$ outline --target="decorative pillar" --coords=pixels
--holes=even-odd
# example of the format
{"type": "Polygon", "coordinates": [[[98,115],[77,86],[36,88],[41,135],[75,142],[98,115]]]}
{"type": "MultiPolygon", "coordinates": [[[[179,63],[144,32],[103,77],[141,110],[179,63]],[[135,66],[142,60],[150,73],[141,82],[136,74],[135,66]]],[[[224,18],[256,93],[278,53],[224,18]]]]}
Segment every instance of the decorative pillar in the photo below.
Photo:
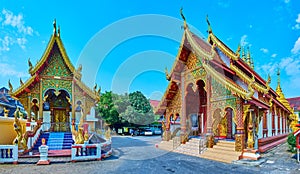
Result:
{"type": "Polygon", "coordinates": [[[244,122],[244,118],[243,120],[244,114],[246,117],[249,107],[251,106],[246,105],[243,109],[243,102],[241,98],[237,97],[236,100],[236,112],[237,130],[235,136],[235,151],[241,152],[244,149],[245,145],[245,139],[244,122]],[[245,112],[243,111],[244,109],[245,111],[245,112]]]}
{"type": "Polygon", "coordinates": [[[254,141],[253,130],[253,116],[252,114],[254,110],[252,109],[250,109],[249,112],[248,127],[248,133],[247,144],[247,148],[249,149],[253,149],[254,145],[254,141]]]}
{"type": "Polygon", "coordinates": [[[263,138],[266,137],[268,137],[268,133],[267,120],[267,110],[264,110],[263,113],[263,138]]]}
{"type": "Polygon", "coordinates": [[[72,83],[72,102],[71,100],[72,104],[72,108],[71,106],[72,110],[72,117],[71,115],[72,119],[72,130],[75,130],[75,107],[76,109],[75,102],[75,83],[73,78],[72,83]]]}
{"type": "Polygon", "coordinates": [[[214,144],[214,138],[213,134],[212,125],[213,119],[212,121],[211,100],[210,102],[211,96],[211,76],[207,76],[206,86],[207,98],[207,124],[206,122],[207,126],[207,131],[208,147],[211,148],[212,148],[214,144]]]}
{"type": "Polygon", "coordinates": [[[186,133],[187,127],[186,122],[187,118],[186,111],[186,101],[185,84],[185,76],[184,72],[182,73],[181,74],[181,101],[182,99],[181,105],[182,109],[181,110],[181,116],[180,120],[181,128],[181,143],[184,143],[188,140],[184,137],[186,137],[186,133]]]}
{"type": "Polygon", "coordinates": [[[44,103],[43,98],[43,90],[42,81],[44,80],[40,79],[40,84],[39,82],[40,86],[39,89],[40,93],[39,106],[39,119],[42,123],[43,121],[43,101],[44,103]]]}
{"type": "Polygon", "coordinates": [[[28,106],[27,111],[27,115],[28,113],[27,118],[27,122],[31,122],[31,93],[29,93],[31,92],[27,93],[27,103],[28,101],[27,106],[28,106]]]}

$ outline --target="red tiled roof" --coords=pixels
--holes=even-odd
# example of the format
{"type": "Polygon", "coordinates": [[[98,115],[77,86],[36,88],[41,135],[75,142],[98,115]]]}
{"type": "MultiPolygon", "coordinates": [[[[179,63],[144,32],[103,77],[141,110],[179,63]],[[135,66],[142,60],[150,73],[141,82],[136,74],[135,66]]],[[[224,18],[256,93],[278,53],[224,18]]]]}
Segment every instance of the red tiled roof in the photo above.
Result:
{"type": "Polygon", "coordinates": [[[300,97],[295,97],[293,98],[287,98],[287,100],[291,106],[292,108],[296,108],[294,109],[300,111],[300,97]]]}
{"type": "Polygon", "coordinates": [[[160,101],[156,100],[148,100],[150,101],[150,105],[154,108],[158,106],[160,101]]]}

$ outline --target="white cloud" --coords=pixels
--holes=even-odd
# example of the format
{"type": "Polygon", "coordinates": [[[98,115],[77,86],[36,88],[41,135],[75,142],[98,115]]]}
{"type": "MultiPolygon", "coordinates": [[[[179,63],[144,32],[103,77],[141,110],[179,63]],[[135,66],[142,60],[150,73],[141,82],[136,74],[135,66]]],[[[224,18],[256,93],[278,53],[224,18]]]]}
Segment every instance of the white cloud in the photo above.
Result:
{"type": "Polygon", "coordinates": [[[0,40],[0,53],[4,51],[9,51],[10,49],[10,45],[14,44],[13,43],[13,39],[11,37],[7,36],[6,36],[2,39],[1,37],[0,40]]]}
{"type": "Polygon", "coordinates": [[[29,77],[29,74],[25,72],[21,72],[14,69],[14,67],[9,64],[4,63],[0,63],[0,76],[6,77],[9,76],[15,76],[19,78],[22,77],[29,77]]]}
{"type": "Polygon", "coordinates": [[[280,69],[284,69],[287,75],[291,76],[295,76],[300,74],[300,60],[292,59],[294,58],[288,57],[290,58],[286,58],[282,59],[279,65],[280,69]]]}
{"type": "Polygon", "coordinates": [[[290,51],[294,54],[297,54],[300,50],[300,36],[295,43],[293,49],[290,51]]]}
{"type": "Polygon", "coordinates": [[[285,3],[289,3],[291,1],[289,0],[284,0],[285,3]]]}
{"type": "Polygon", "coordinates": [[[25,23],[23,19],[23,15],[19,13],[18,15],[14,15],[11,11],[4,9],[3,8],[2,13],[4,16],[4,22],[3,20],[2,25],[10,26],[14,27],[18,29],[18,32],[23,33],[28,35],[32,35],[33,34],[33,30],[30,26],[26,26],[24,25],[25,23]]]}
{"type": "Polygon", "coordinates": [[[300,29],[300,24],[297,24],[291,28],[294,30],[296,30],[300,29]]]}
{"type": "Polygon", "coordinates": [[[272,58],[274,58],[278,55],[274,53],[274,54],[271,55],[272,58]]]}
{"type": "Polygon", "coordinates": [[[268,54],[269,50],[265,48],[262,48],[259,50],[266,54],[267,52],[268,54]]]}
{"type": "Polygon", "coordinates": [[[29,26],[25,25],[25,20],[24,22],[23,14],[19,13],[17,15],[12,12],[12,11],[5,9],[3,9],[0,13],[0,25],[1,29],[0,36],[0,55],[1,53],[10,51],[12,46],[17,45],[24,50],[25,49],[26,49],[27,40],[28,36],[32,36],[33,34],[37,34],[39,33],[35,31],[29,26]]]}
{"type": "Polygon", "coordinates": [[[300,14],[299,12],[298,17],[296,20],[297,23],[300,23],[300,14]]]}
{"type": "Polygon", "coordinates": [[[243,35],[241,38],[240,43],[242,47],[243,47],[249,44],[246,40],[248,36],[247,35],[243,35]]]}
{"type": "Polygon", "coordinates": [[[270,63],[263,65],[258,69],[262,69],[263,70],[265,74],[270,74],[271,75],[275,74],[276,71],[278,67],[278,64],[276,63],[271,63],[270,61],[270,63]]]}
{"type": "Polygon", "coordinates": [[[25,49],[25,44],[27,43],[27,39],[25,38],[17,38],[17,44],[23,49],[25,49]]]}

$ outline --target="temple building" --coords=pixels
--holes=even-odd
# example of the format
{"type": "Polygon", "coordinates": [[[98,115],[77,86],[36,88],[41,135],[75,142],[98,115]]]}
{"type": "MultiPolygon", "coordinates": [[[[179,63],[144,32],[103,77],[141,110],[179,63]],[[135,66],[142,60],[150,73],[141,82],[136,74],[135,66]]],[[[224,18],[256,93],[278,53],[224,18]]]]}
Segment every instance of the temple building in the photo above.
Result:
{"type": "Polygon", "coordinates": [[[14,117],[13,115],[17,108],[20,108],[20,111],[23,113],[24,117],[27,117],[27,115],[26,111],[25,111],[23,106],[19,101],[14,99],[8,94],[9,90],[7,88],[3,87],[1,88],[0,89],[0,116],[9,117],[14,117]]]}
{"type": "MultiPolygon", "coordinates": [[[[245,149],[251,149],[263,152],[285,141],[285,139],[290,131],[291,123],[297,120],[289,104],[283,94],[280,84],[280,75],[278,72],[278,83],[276,91],[270,87],[271,78],[264,79],[254,70],[254,66],[250,51],[238,46],[237,51],[232,50],[215,35],[208,20],[208,36],[207,41],[196,35],[190,30],[182,13],[181,13],[184,23],[184,31],[176,59],[170,72],[166,71],[166,79],[170,82],[156,110],[156,114],[164,115],[163,129],[164,128],[162,147],[167,148],[163,143],[173,142],[169,147],[175,151],[174,147],[187,146],[191,147],[193,143],[188,143],[192,136],[198,136],[203,139],[207,139],[207,146],[209,150],[219,143],[217,142],[225,141],[232,142],[234,151],[232,154],[238,154],[237,159],[245,149]],[[180,120],[180,127],[173,129],[174,120],[180,120]],[[178,138],[181,142],[176,146],[178,138]]],[[[199,153],[199,144],[195,143],[193,149],[181,151],[188,154],[195,151],[199,153]]],[[[226,153],[223,147],[217,154],[211,155],[210,159],[226,153]]],[[[209,152],[204,152],[204,155],[209,152]]]]}
{"type": "Polygon", "coordinates": [[[93,90],[86,86],[81,80],[81,72],[82,68],[81,64],[76,70],[72,64],[67,54],[60,36],[60,28],[56,26],[56,21],[53,22],[53,33],[51,36],[45,51],[39,61],[34,66],[29,59],[28,61],[30,78],[24,82],[20,79],[20,86],[14,90],[11,83],[9,81],[9,94],[14,98],[20,101],[24,107],[27,113],[31,113],[28,117],[28,123],[33,120],[43,122],[43,131],[58,132],[69,132],[78,125],[81,119],[86,122],[95,122],[95,109],[93,109],[96,103],[100,98],[100,90],[95,86],[93,90]]]}

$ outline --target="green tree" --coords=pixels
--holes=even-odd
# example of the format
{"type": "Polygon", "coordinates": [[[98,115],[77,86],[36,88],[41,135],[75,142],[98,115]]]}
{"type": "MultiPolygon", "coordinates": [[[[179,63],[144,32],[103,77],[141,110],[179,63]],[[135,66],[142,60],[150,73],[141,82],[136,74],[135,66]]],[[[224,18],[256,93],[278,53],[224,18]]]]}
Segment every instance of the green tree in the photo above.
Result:
{"type": "Polygon", "coordinates": [[[100,116],[104,119],[107,124],[112,125],[119,122],[119,114],[117,110],[117,109],[114,104],[113,99],[114,94],[111,91],[109,92],[106,91],[100,98],[100,102],[98,104],[97,110],[100,116]]]}
{"type": "Polygon", "coordinates": [[[154,114],[152,110],[152,108],[149,101],[140,91],[135,91],[137,92],[130,93],[128,96],[127,94],[119,96],[119,100],[115,101],[116,104],[121,118],[126,121],[130,123],[136,124],[143,125],[151,124],[154,120],[154,114]]]}

